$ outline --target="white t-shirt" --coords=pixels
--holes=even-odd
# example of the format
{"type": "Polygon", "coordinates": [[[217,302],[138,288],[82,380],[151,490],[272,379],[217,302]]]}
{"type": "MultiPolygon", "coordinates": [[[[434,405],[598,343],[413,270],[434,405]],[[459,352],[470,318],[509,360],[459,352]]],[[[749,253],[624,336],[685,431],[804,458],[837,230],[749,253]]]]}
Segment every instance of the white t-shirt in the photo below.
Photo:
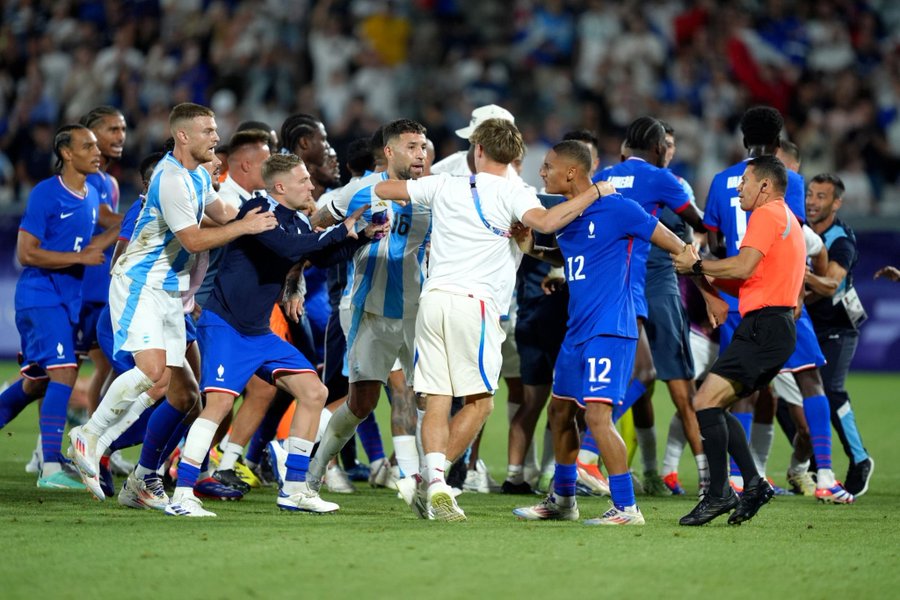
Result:
{"type": "Polygon", "coordinates": [[[486,173],[476,175],[476,185],[481,207],[481,216],[476,208],[468,177],[455,177],[443,174],[407,181],[408,191],[413,202],[430,207],[432,212],[431,247],[423,293],[436,289],[472,295],[491,303],[498,314],[504,314],[510,304],[515,282],[517,264],[521,254],[513,239],[499,234],[494,230],[508,231],[513,223],[519,222],[527,211],[542,206],[535,194],[522,186],[505,178],[486,173]]]}

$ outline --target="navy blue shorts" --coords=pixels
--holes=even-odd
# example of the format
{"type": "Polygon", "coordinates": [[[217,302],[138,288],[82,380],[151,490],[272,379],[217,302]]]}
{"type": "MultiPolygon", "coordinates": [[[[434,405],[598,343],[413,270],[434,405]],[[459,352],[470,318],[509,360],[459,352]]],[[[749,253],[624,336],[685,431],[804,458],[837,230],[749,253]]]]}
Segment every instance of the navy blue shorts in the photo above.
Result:
{"type": "Polygon", "coordinates": [[[23,359],[20,371],[27,379],[44,379],[48,377],[46,371],[58,368],[77,367],[77,361],[74,345],[74,328],[67,311],[63,306],[24,309],[16,311],[15,320],[20,337],[23,359]]]}
{"type": "Polygon", "coordinates": [[[662,381],[681,380],[692,380],[694,376],[694,366],[690,346],[690,328],[686,313],[681,302],[680,296],[666,294],[649,296],[646,298],[648,309],[648,319],[644,325],[651,351],[657,378],[662,381]]]}
{"type": "Polygon", "coordinates": [[[100,302],[84,302],[82,305],[78,325],[75,331],[75,350],[77,355],[85,355],[94,348],[98,347],[97,332],[97,323],[103,310],[108,304],[100,302]]]}
{"type": "Polygon", "coordinates": [[[323,381],[329,389],[327,403],[342,398],[348,394],[348,379],[344,372],[346,352],[346,339],[340,324],[339,311],[334,309],[329,317],[325,331],[325,346],[323,376],[323,381]]]}
{"type": "Polygon", "coordinates": [[[202,360],[200,388],[205,392],[218,392],[230,394],[236,397],[242,393],[247,383],[254,374],[273,385],[279,376],[297,373],[317,373],[315,367],[296,348],[273,333],[255,336],[242,335],[215,313],[207,310],[200,315],[197,328],[202,360]]]}
{"type": "Polygon", "coordinates": [[[515,331],[515,339],[520,359],[520,371],[522,383],[526,385],[552,385],[554,369],[566,331],[568,294],[559,291],[553,294],[519,306],[515,331]]]}

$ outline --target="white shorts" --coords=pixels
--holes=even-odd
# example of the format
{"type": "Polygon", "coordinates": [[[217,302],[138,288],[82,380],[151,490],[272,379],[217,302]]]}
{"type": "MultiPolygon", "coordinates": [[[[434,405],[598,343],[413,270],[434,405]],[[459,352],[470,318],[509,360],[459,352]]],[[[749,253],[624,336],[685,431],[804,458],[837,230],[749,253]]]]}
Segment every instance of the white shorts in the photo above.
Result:
{"type": "Polygon", "coordinates": [[[412,378],[412,366],[414,361],[415,319],[411,317],[400,319],[388,318],[353,307],[347,336],[348,354],[348,378],[351,383],[362,381],[379,381],[386,384],[389,375],[394,369],[398,360],[408,381],[412,378]]]}
{"type": "Polygon", "coordinates": [[[782,398],[789,404],[802,407],[803,403],[803,398],[793,374],[789,372],[782,372],[775,377],[772,382],[774,390],[776,396],[782,398]]]}
{"type": "MultiPolygon", "coordinates": [[[[349,334],[351,322],[351,307],[340,306],[339,311],[339,322],[346,340],[349,334]]],[[[398,357],[395,361],[390,371],[392,372],[396,371],[403,370],[403,366],[398,357]]],[[[349,378],[349,374],[347,354],[345,352],[344,361],[343,375],[349,378]]],[[[414,321],[412,318],[413,324],[413,335],[414,333],[414,321]]],[[[406,376],[406,370],[403,375],[406,376]]]]}
{"type": "Polygon", "coordinates": [[[510,318],[505,320],[500,320],[500,325],[506,336],[502,344],[501,349],[502,360],[501,375],[504,379],[511,378],[521,378],[521,365],[515,337],[515,318],[510,318]]]}
{"type": "Polygon", "coordinates": [[[182,300],[179,292],[169,292],[147,287],[135,282],[123,274],[114,274],[111,278],[109,294],[109,306],[114,335],[114,353],[127,352],[134,354],[143,350],[154,349],[161,349],[166,351],[166,362],[168,366],[179,367],[183,365],[186,348],[186,333],[182,300]]]}
{"type": "Polygon", "coordinates": [[[416,357],[414,389],[418,393],[436,395],[465,396],[494,392],[497,388],[502,362],[501,348],[505,335],[500,325],[499,316],[486,302],[470,296],[437,290],[433,290],[421,296],[416,324],[416,357]]]}
{"type": "Polygon", "coordinates": [[[692,330],[691,329],[689,338],[690,348],[693,359],[695,371],[695,379],[700,379],[705,378],[708,374],[710,369],[718,357],[719,345],[713,342],[706,337],[692,330]]]}

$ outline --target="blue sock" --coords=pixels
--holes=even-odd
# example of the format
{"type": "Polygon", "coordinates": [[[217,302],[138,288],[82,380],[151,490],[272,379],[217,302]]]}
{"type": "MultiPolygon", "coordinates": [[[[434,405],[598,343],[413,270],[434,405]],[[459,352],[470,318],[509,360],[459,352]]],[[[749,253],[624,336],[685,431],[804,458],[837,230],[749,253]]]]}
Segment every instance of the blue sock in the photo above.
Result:
{"type": "Polygon", "coordinates": [[[600,454],[599,449],[589,427],[585,429],[585,431],[581,438],[580,450],[592,452],[598,455],[600,454]]]}
{"type": "Polygon", "coordinates": [[[280,402],[280,397],[277,395],[250,441],[245,454],[245,459],[253,464],[257,464],[261,461],[263,449],[274,439],[277,432],[278,426],[289,404],[289,403],[280,402]]]}
{"type": "Polygon", "coordinates": [[[305,455],[297,454],[292,453],[288,455],[286,462],[287,469],[286,476],[286,480],[289,481],[304,482],[307,478],[307,474],[310,461],[310,457],[305,455]]]}
{"type": "Polygon", "coordinates": [[[626,391],[625,397],[622,404],[614,406],[613,411],[613,423],[617,422],[646,392],[646,387],[639,379],[633,379],[626,391]]]}
{"type": "Polygon", "coordinates": [[[620,510],[624,510],[626,507],[636,505],[632,477],[630,472],[617,475],[610,475],[608,478],[613,505],[620,510]]]}
{"type": "MultiPolygon", "coordinates": [[[[748,440],[749,440],[750,430],[752,423],[753,416],[752,412],[736,412],[732,411],[732,415],[739,421],[746,434],[748,440]]],[[[738,477],[742,476],[741,472],[736,463],[733,459],[730,459],[730,475],[733,476],[738,477]]]]}
{"type": "Polygon", "coordinates": [[[0,396],[0,430],[10,422],[29,404],[35,399],[29,396],[24,390],[24,379],[20,379],[8,387],[0,396]]]}
{"type": "Polygon", "coordinates": [[[196,484],[202,468],[190,464],[184,460],[180,460],[178,467],[178,472],[177,483],[178,487],[186,487],[193,488],[196,484]]]}
{"type": "Polygon", "coordinates": [[[554,491],[557,496],[575,497],[575,487],[577,476],[577,469],[575,464],[565,465],[556,463],[554,478],[554,491]]]}
{"type": "MultiPolygon", "coordinates": [[[[837,410],[837,414],[844,432],[845,439],[850,448],[853,462],[857,464],[868,459],[869,456],[863,444],[856,424],[854,411],[849,401],[847,401],[837,410]]],[[[3,423],[0,423],[1,428],[3,423]]]]}
{"type": "Polygon", "coordinates": [[[357,426],[357,433],[370,463],[380,459],[384,459],[385,455],[378,425],[373,412],[357,426]]]}
{"type": "Polygon", "coordinates": [[[143,443],[148,426],[149,420],[156,409],[156,405],[144,411],[136,421],[120,436],[109,446],[109,451],[114,452],[123,449],[132,447],[137,445],[143,443]]]}
{"type": "Polygon", "coordinates": [[[170,404],[167,399],[160,403],[153,411],[145,411],[144,415],[150,413],[146,426],[143,444],[139,462],[142,467],[155,472],[163,460],[169,455],[165,453],[167,443],[171,436],[174,428],[184,419],[185,415],[170,404]]]}
{"type": "Polygon", "coordinates": [[[830,407],[826,395],[810,396],[803,399],[803,409],[809,428],[817,469],[832,469],[831,452],[831,436],[830,407]]]}
{"type": "Polygon", "coordinates": [[[50,381],[41,408],[39,421],[44,462],[59,462],[61,458],[62,439],[66,423],[68,403],[72,392],[72,387],[56,382],[50,381]]]}
{"type": "Polygon", "coordinates": [[[189,429],[191,424],[186,421],[186,419],[177,424],[167,442],[162,453],[160,454],[156,468],[154,470],[164,465],[165,462],[183,440],[189,429]]]}

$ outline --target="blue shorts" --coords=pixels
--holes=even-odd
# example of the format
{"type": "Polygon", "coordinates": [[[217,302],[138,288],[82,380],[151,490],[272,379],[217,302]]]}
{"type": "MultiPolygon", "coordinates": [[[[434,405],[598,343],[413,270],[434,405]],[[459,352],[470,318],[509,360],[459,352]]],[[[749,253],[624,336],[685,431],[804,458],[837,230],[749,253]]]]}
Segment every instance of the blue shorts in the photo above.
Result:
{"type": "Polygon", "coordinates": [[[193,343],[197,341],[198,337],[197,331],[197,327],[193,318],[191,315],[185,314],[185,321],[186,347],[188,347],[193,343]]]}
{"type": "Polygon", "coordinates": [[[827,363],[822,352],[809,315],[804,307],[799,318],[796,322],[796,331],[797,338],[794,352],[783,366],[782,372],[798,372],[813,368],[820,368],[827,363]]]}
{"type": "Polygon", "coordinates": [[[230,394],[236,397],[242,393],[247,383],[254,374],[272,384],[281,375],[309,372],[316,375],[316,369],[296,348],[273,333],[256,336],[246,336],[239,333],[229,324],[210,310],[204,310],[199,319],[197,328],[202,360],[200,388],[205,392],[218,392],[230,394]]]}
{"type": "Polygon", "coordinates": [[[637,318],[646,319],[648,318],[648,309],[645,291],[645,280],[638,281],[632,277],[630,285],[632,293],[635,312],[637,318]]]}
{"type": "Polygon", "coordinates": [[[599,402],[612,405],[622,404],[632,373],[637,345],[636,339],[607,336],[596,336],[581,344],[572,345],[567,338],[563,343],[556,362],[553,385],[553,396],[560,399],[575,401],[580,407],[585,407],[588,402],[599,402]]]}
{"type": "Polygon", "coordinates": [[[681,302],[680,296],[669,294],[662,295],[651,295],[646,298],[648,309],[648,319],[644,326],[648,339],[657,376],[660,381],[683,380],[694,380],[694,366],[690,346],[690,329],[686,314],[681,302]]]}
{"type": "Polygon", "coordinates": [[[77,367],[77,360],[74,345],[74,326],[69,318],[67,309],[62,306],[23,309],[16,311],[15,320],[20,337],[23,359],[20,371],[25,378],[32,379],[44,379],[48,377],[46,371],[58,368],[77,367]]]}
{"type": "Polygon", "coordinates": [[[89,351],[98,346],[97,333],[97,322],[103,310],[107,307],[107,303],[97,302],[83,302],[79,318],[79,322],[75,332],[75,350],[78,355],[86,355],[89,351]]]}
{"type": "Polygon", "coordinates": [[[109,362],[114,372],[120,374],[129,370],[135,366],[134,360],[132,354],[126,351],[120,351],[118,354],[114,353],[114,336],[112,328],[112,323],[109,306],[105,305],[98,317],[96,323],[96,338],[99,346],[109,362]]]}

